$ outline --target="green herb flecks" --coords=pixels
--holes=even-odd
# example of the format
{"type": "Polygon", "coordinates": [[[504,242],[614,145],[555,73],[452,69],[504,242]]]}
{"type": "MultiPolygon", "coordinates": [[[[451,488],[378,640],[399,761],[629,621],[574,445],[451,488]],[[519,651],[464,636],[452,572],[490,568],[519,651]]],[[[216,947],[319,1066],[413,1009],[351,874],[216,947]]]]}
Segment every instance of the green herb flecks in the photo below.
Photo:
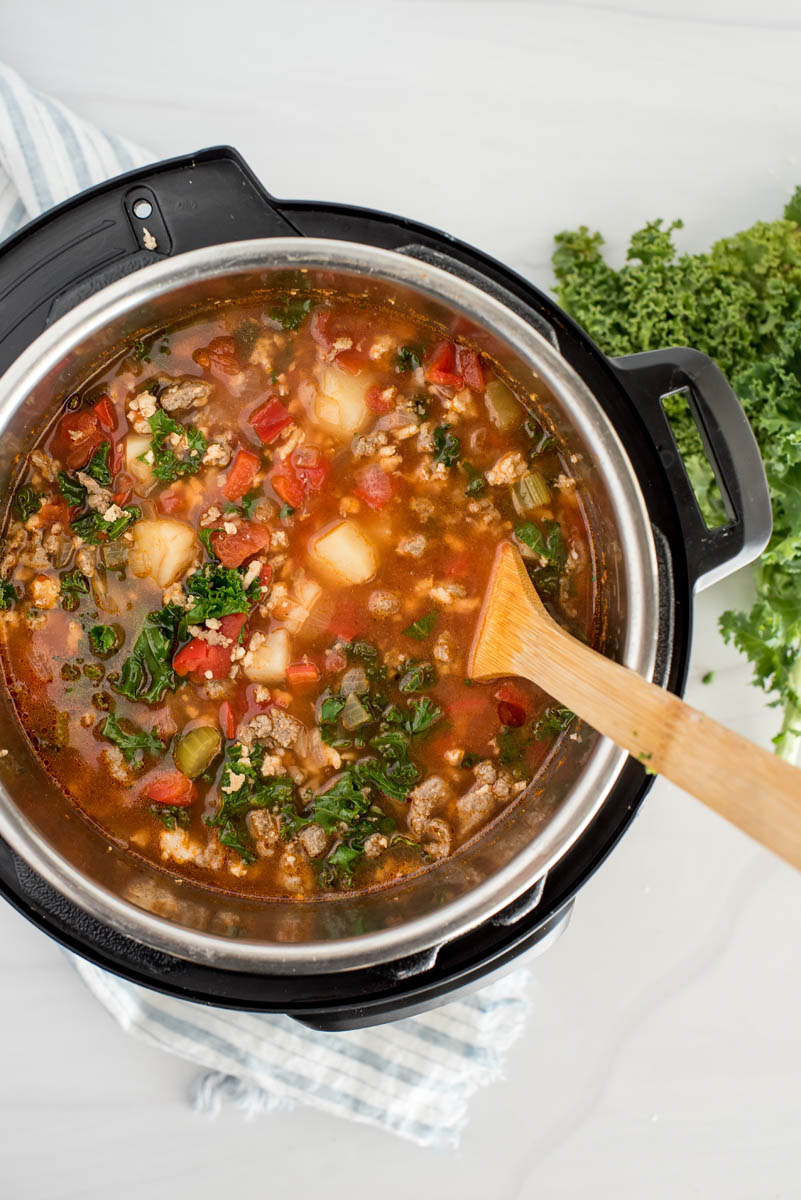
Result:
{"type": "Polygon", "coordinates": [[[209,618],[219,619],[227,615],[248,612],[252,604],[258,598],[260,585],[258,579],[254,580],[246,591],[243,585],[243,574],[238,570],[225,567],[216,563],[209,563],[188,577],[184,586],[192,605],[186,612],[185,624],[201,624],[209,618]]]}
{"type": "Polygon", "coordinates": [[[15,515],[21,522],[25,522],[40,509],[43,501],[42,495],[30,484],[17,489],[12,502],[12,508],[15,515]]]}
{"type": "Polygon", "coordinates": [[[434,461],[443,464],[447,467],[453,466],[458,460],[461,454],[460,442],[457,436],[452,433],[449,425],[443,423],[435,428],[432,436],[434,451],[434,461]]]}
{"type": "Polygon", "coordinates": [[[424,351],[422,346],[417,344],[401,346],[397,352],[395,362],[395,368],[398,373],[405,373],[417,369],[422,365],[424,351]]]}
{"type": "Polygon", "coordinates": [[[434,611],[416,620],[402,631],[405,636],[408,636],[422,641],[431,634],[438,618],[438,613],[434,611]]]}
{"type": "Polygon", "coordinates": [[[0,610],[7,610],[13,607],[18,599],[18,594],[14,585],[7,578],[0,580],[0,610]]]}
{"type": "Polygon", "coordinates": [[[115,540],[130,528],[142,515],[141,509],[137,506],[128,506],[123,510],[123,515],[108,522],[98,511],[92,511],[72,521],[70,528],[87,543],[101,545],[115,540]]]}
{"type": "Polygon", "coordinates": [[[285,503],[280,507],[278,515],[280,520],[285,521],[294,516],[296,509],[287,503],[285,503]]]}
{"type": "Polygon", "coordinates": [[[423,691],[433,686],[436,681],[436,676],[433,666],[430,662],[422,662],[418,663],[409,663],[398,684],[399,690],[404,693],[411,693],[423,691]]]}
{"type": "Polygon", "coordinates": [[[576,716],[571,710],[563,706],[550,706],[540,715],[533,728],[534,735],[539,741],[557,735],[567,729],[576,716]]]}
{"type": "Polygon", "coordinates": [[[190,825],[191,816],[188,808],[171,805],[154,804],[150,806],[151,813],[158,817],[166,828],[171,831],[177,827],[186,828],[190,825]]]}
{"type": "Polygon", "coordinates": [[[93,653],[101,658],[108,658],[121,646],[121,639],[119,631],[110,625],[99,624],[91,627],[88,632],[89,645],[93,653]]]}
{"type": "Polygon", "coordinates": [[[468,478],[468,483],[464,493],[468,496],[473,497],[481,494],[485,490],[487,485],[486,480],[482,472],[476,470],[469,461],[463,460],[460,465],[465,472],[468,478]]]}
{"type": "Polygon", "coordinates": [[[269,310],[270,317],[278,322],[284,329],[297,331],[311,309],[313,301],[309,298],[287,297],[279,304],[269,310]]]}
{"type": "Polygon", "coordinates": [[[207,440],[203,433],[192,426],[185,426],[174,420],[161,409],[157,409],[148,419],[153,436],[150,448],[153,457],[152,470],[154,477],[169,484],[180,478],[195,474],[201,469],[203,457],[208,445],[207,440]],[[179,452],[167,443],[169,436],[174,434],[185,440],[186,444],[179,452]]]}
{"type": "Polygon", "coordinates": [[[114,714],[109,714],[100,727],[100,735],[118,746],[126,760],[130,763],[141,764],[145,755],[160,756],[164,753],[164,744],[155,731],[149,732],[135,729],[128,721],[123,727],[114,714]]]}

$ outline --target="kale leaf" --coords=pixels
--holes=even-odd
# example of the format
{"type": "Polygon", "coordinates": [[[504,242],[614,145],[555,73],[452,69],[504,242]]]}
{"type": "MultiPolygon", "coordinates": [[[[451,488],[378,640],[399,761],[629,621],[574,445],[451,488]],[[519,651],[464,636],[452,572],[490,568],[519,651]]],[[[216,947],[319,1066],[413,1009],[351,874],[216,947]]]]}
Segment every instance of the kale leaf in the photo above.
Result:
{"type": "Polygon", "coordinates": [[[196,474],[202,466],[202,460],[208,445],[206,437],[199,430],[192,426],[185,426],[176,421],[161,409],[157,409],[147,420],[153,434],[150,450],[153,456],[152,470],[155,477],[165,483],[169,483],[186,476],[196,474]],[[179,453],[166,443],[172,433],[186,439],[186,448],[179,453]]]}
{"type": "Polygon", "coordinates": [[[9,580],[4,579],[0,581],[0,610],[6,610],[14,606],[18,598],[18,594],[15,587],[9,580]]]}
{"type": "Polygon", "coordinates": [[[438,613],[434,611],[419,618],[402,631],[405,636],[408,636],[422,641],[432,632],[437,620],[438,613]]]}
{"type": "Polygon", "coordinates": [[[83,471],[103,487],[110,487],[112,483],[112,475],[109,463],[110,442],[103,442],[93,454],[83,471]]]}
{"type": "Polygon", "coordinates": [[[39,511],[43,501],[43,496],[30,485],[25,485],[17,490],[14,496],[12,504],[13,511],[19,520],[24,523],[34,514],[39,511]]]}
{"type": "Polygon", "coordinates": [[[150,733],[122,726],[114,714],[109,714],[100,727],[100,735],[117,745],[128,763],[141,763],[145,754],[160,756],[164,753],[164,744],[154,730],[150,733]]]}
{"type": "Polygon", "coordinates": [[[71,529],[86,542],[92,544],[103,544],[115,540],[131,527],[142,515],[141,509],[137,506],[127,506],[123,511],[123,515],[111,521],[107,521],[103,515],[96,511],[91,511],[71,522],[71,529]]]}
{"type": "Polygon", "coordinates": [[[434,462],[442,463],[447,467],[451,467],[460,458],[461,450],[459,439],[451,432],[449,424],[437,425],[433,432],[434,462]]]}
{"type": "Polygon", "coordinates": [[[189,577],[183,585],[192,604],[186,614],[185,624],[200,624],[209,618],[218,619],[231,614],[248,612],[251,605],[258,597],[260,584],[257,578],[246,591],[243,585],[243,575],[239,570],[228,568],[216,563],[208,563],[189,577]]]}
{"type": "Polygon", "coordinates": [[[58,484],[59,490],[66,500],[70,507],[83,507],[86,502],[87,494],[87,490],[84,485],[65,471],[61,471],[58,476],[58,484]]]}
{"type": "Polygon", "coordinates": [[[180,681],[172,667],[172,659],[179,630],[185,614],[179,606],[172,604],[150,613],[129,657],[125,661],[115,690],[130,700],[155,704],[162,700],[167,691],[176,691],[180,681]]]}

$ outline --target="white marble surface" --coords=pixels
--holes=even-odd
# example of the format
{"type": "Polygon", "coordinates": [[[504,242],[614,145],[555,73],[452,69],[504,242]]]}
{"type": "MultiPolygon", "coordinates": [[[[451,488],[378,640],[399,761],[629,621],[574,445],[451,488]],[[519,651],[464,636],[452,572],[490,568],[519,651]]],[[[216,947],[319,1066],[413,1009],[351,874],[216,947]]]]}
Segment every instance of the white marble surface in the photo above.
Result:
{"type": "MultiPolygon", "coordinates": [[[[247,1124],[231,1111],[211,1126],[187,1109],[188,1066],[141,1046],[118,1030],[83,990],[60,950],[5,906],[0,907],[0,1196],[13,1200],[171,1200],[241,1193],[249,1185],[275,1195],[363,1195],[371,1179],[385,1198],[566,1198],[757,1200],[799,1196],[798,1120],[801,1097],[801,881],[687,797],[659,782],[623,845],[582,894],[568,935],[535,966],[534,1017],[510,1059],[507,1079],[478,1095],[462,1149],[445,1155],[417,1150],[387,1136],[300,1111],[247,1124]]],[[[684,246],[700,248],[716,235],[777,212],[801,174],[800,14],[796,0],[633,0],[624,5],[436,0],[384,3],[244,2],[176,4],[0,0],[0,55],[35,84],[163,156],[222,141],[236,144],[275,193],[361,202],[419,217],[473,241],[547,285],[551,232],[582,221],[601,226],[619,257],[627,231],[651,216],[685,217],[684,246]]],[[[716,637],[715,614],[749,585],[742,577],[700,598],[690,698],[734,727],[766,741],[774,726],[740,661],[716,637]],[[717,673],[710,688],[698,681],[711,666],[717,673]]]]}

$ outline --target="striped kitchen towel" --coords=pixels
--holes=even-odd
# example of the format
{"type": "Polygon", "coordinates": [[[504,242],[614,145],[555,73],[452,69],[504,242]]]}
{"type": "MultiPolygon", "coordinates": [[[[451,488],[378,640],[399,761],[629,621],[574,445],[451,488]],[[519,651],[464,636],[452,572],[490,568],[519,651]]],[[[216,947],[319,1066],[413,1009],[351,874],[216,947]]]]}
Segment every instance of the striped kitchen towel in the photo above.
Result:
{"type": "MultiPolygon", "coordinates": [[[[345,1034],[315,1033],[283,1016],[242,1013],[219,1010],[149,992],[77,959],[72,959],[87,986],[123,1028],[153,1044],[196,1063],[203,1069],[193,1093],[196,1107],[213,1114],[227,1098],[252,1115],[301,1103],[329,1113],[380,1127],[424,1145],[455,1145],[466,1118],[469,1098],[481,1086],[502,1077],[505,1052],[522,1033],[528,1010],[528,974],[520,969],[467,998],[454,1001],[427,1014],[377,1028],[345,1034]]],[[[0,241],[28,221],[81,189],[153,160],[153,155],[76,117],[60,103],[28,87],[14,71],[0,64],[0,241]]]]}

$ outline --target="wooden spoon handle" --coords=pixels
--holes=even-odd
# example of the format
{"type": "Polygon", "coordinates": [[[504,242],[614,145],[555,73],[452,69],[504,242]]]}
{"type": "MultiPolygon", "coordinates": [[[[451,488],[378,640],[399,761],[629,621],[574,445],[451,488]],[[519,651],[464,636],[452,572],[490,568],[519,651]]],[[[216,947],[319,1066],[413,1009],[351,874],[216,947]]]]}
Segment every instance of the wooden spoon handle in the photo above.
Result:
{"type": "Polygon", "coordinates": [[[514,653],[517,673],[535,681],[601,733],[607,735],[654,772],[665,776],[794,866],[801,869],[801,771],[716,722],[673,695],[566,634],[543,610],[526,629],[518,629],[519,641],[514,653]]]}

